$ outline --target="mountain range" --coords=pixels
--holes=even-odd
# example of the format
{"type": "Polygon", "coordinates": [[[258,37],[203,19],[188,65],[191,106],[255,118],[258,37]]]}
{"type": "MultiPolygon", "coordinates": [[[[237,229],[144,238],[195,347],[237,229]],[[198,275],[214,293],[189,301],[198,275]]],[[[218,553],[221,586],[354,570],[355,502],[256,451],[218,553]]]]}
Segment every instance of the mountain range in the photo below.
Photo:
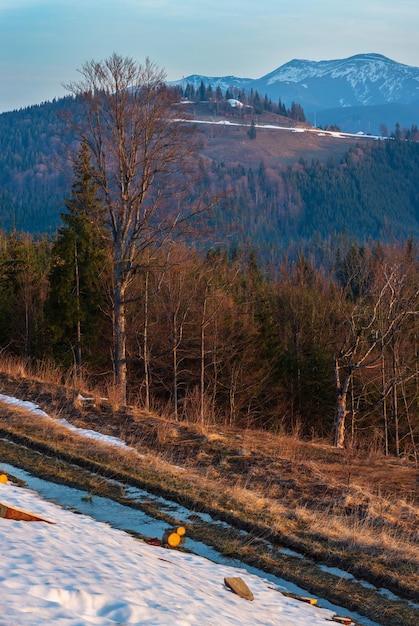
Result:
{"type": "Polygon", "coordinates": [[[252,90],[276,102],[280,99],[288,107],[294,101],[302,106],[308,120],[314,125],[337,124],[343,130],[349,132],[370,132],[377,135],[384,126],[391,130],[398,124],[408,127],[419,122],[419,68],[399,63],[380,54],[372,53],[355,55],[345,59],[316,61],[294,59],[258,79],[240,78],[234,76],[212,77],[195,74],[171,83],[181,85],[191,84],[198,89],[202,81],[206,86],[210,85],[214,90],[219,85],[221,89],[234,88],[248,93],[252,90]]]}

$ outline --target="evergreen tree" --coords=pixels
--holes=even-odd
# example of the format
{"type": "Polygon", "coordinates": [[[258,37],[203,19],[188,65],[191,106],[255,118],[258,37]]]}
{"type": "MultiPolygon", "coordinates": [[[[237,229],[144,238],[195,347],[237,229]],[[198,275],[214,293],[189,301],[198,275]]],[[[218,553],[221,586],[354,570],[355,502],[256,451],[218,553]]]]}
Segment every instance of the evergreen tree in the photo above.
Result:
{"type": "Polygon", "coordinates": [[[90,361],[96,353],[101,314],[104,304],[104,297],[101,285],[106,264],[106,253],[101,235],[92,221],[91,216],[101,212],[101,205],[97,197],[97,190],[91,165],[87,146],[83,143],[74,167],[74,179],[71,196],[66,203],[68,213],[62,214],[63,227],[59,229],[58,234],[53,246],[53,264],[50,276],[50,296],[47,309],[53,351],[66,363],[73,361],[79,369],[82,364],[82,349],[84,359],[88,353],[90,361]]]}
{"type": "Polygon", "coordinates": [[[215,98],[217,101],[221,101],[223,98],[223,96],[221,88],[218,84],[215,91],[215,98]]]}
{"type": "Polygon", "coordinates": [[[225,94],[225,100],[233,99],[233,94],[229,87],[226,91],[225,94]]]}
{"type": "Polygon", "coordinates": [[[247,174],[247,181],[249,193],[251,198],[254,200],[256,199],[256,190],[255,177],[253,171],[251,167],[249,167],[247,174]]]}
{"type": "Polygon", "coordinates": [[[267,185],[266,171],[266,167],[264,161],[261,161],[259,166],[258,177],[258,181],[259,185],[262,190],[265,190],[267,185]]]}
{"type": "Polygon", "coordinates": [[[302,106],[293,102],[292,103],[290,113],[290,117],[296,121],[305,122],[306,120],[304,112],[302,106]]]}
{"type": "Polygon", "coordinates": [[[189,83],[188,83],[185,89],[184,96],[189,100],[194,100],[195,98],[195,90],[194,86],[189,83]]]}
{"type": "Polygon", "coordinates": [[[199,98],[201,102],[205,101],[206,99],[206,88],[203,80],[201,80],[201,82],[199,90],[199,98]]]}
{"type": "Polygon", "coordinates": [[[253,101],[254,113],[257,114],[262,114],[263,110],[263,106],[258,92],[256,90],[253,101]]]}
{"type": "Polygon", "coordinates": [[[279,99],[278,107],[278,111],[279,115],[286,117],[287,116],[287,112],[285,104],[279,99]]]}
{"type": "Polygon", "coordinates": [[[250,127],[248,133],[249,138],[251,139],[255,139],[256,137],[256,128],[254,120],[252,119],[250,127]]]}
{"type": "Polygon", "coordinates": [[[395,130],[393,134],[392,132],[392,137],[396,139],[397,141],[401,140],[402,136],[400,124],[398,123],[396,123],[395,130]]]}
{"type": "Polygon", "coordinates": [[[46,238],[36,241],[29,235],[13,231],[5,242],[0,254],[0,345],[9,349],[20,355],[31,358],[40,356],[43,348],[44,330],[43,308],[47,292],[47,278],[50,256],[50,247],[46,238]]]}

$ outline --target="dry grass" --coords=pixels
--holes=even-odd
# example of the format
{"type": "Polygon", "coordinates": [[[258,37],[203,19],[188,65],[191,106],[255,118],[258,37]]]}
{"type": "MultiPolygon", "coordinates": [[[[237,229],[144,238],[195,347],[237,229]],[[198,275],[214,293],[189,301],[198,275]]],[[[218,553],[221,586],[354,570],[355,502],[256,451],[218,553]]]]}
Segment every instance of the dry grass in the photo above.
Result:
{"type": "MultiPolygon", "coordinates": [[[[252,531],[253,537],[263,537],[276,544],[290,547],[324,563],[347,569],[357,576],[411,598],[419,595],[419,515],[418,470],[414,465],[373,454],[338,451],[324,443],[306,443],[295,437],[182,422],[132,409],[118,409],[101,400],[101,394],[86,394],[94,400],[81,402],[76,389],[28,377],[28,370],[14,369],[10,361],[0,381],[0,392],[36,402],[52,417],[63,417],[77,426],[95,430],[124,439],[133,449],[123,449],[79,437],[55,420],[40,418],[4,404],[0,410],[0,429],[14,438],[23,437],[42,452],[98,470],[96,482],[88,487],[92,494],[102,493],[106,476],[117,476],[176,499],[183,504],[208,511],[222,519],[252,531]]],[[[225,539],[223,550],[238,551],[235,539],[225,539]]],[[[251,545],[241,547],[243,558],[256,559],[250,553],[251,545]]],[[[57,469],[65,480],[65,470],[57,460],[57,469]]],[[[38,455],[39,472],[47,461],[38,455]]],[[[275,567],[265,556],[265,567],[275,567]]],[[[289,575],[297,575],[291,563],[289,575]]]]}
{"type": "MultiPolygon", "coordinates": [[[[310,161],[314,159],[325,163],[331,156],[338,162],[348,150],[358,142],[369,139],[346,137],[336,138],[314,132],[297,133],[290,131],[262,128],[263,124],[289,125],[293,127],[296,123],[285,118],[278,120],[277,116],[266,113],[260,116],[259,125],[256,130],[256,138],[250,142],[248,138],[248,127],[227,125],[211,126],[207,125],[200,128],[207,137],[203,151],[204,155],[219,162],[230,164],[239,163],[246,167],[258,168],[261,161],[269,159],[269,163],[281,166],[294,165],[300,157],[310,161]]],[[[251,124],[249,119],[246,124],[251,124]]],[[[208,116],[209,122],[212,116],[208,116]]]]}

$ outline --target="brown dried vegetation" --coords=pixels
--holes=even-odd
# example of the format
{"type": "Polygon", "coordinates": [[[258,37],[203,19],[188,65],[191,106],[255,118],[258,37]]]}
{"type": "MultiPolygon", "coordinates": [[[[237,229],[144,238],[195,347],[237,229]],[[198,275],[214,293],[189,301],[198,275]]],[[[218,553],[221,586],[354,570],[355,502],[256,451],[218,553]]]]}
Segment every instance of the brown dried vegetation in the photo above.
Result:
{"type": "MultiPolygon", "coordinates": [[[[415,624],[418,617],[417,608],[409,606],[407,600],[416,600],[419,593],[419,515],[418,468],[406,462],[349,449],[339,450],[320,442],[304,442],[295,437],[178,422],[133,408],[114,408],[96,393],[90,401],[82,400],[75,389],[7,373],[0,376],[0,393],[35,402],[51,416],[64,418],[76,426],[95,430],[123,439],[134,451],[95,444],[79,437],[54,420],[46,420],[5,404],[0,403],[0,431],[2,436],[44,453],[30,470],[42,474],[46,455],[56,457],[56,480],[72,482],[60,462],[71,461],[96,472],[96,483],[85,488],[99,493],[107,476],[117,477],[165,495],[195,510],[204,510],[248,533],[245,541],[227,535],[219,538],[219,549],[303,585],[313,593],[323,594],[334,602],[346,600],[348,608],[363,612],[382,624],[415,624]],[[384,586],[402,599],[395,603],[359,585],[354,589],[354,584],[315,569],[319,563],[340,568],[379,587],[384,586]],[[259,541],[293,549],[306,556],[304,560],[261,550],[259,541]]],[[[0,448],[0,457],[11,464],[4,448],[0,448]]],[[[31,465],[22,455],[16,465],[31,465]]]]}

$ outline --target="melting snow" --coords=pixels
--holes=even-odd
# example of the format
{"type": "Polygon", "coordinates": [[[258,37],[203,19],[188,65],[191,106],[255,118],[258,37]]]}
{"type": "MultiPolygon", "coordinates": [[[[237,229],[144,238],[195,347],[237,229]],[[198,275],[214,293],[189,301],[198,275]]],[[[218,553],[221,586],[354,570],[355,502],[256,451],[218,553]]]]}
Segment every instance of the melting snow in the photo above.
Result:
{"type": "Polygon", "coordinates": [[[248,624],[266,626],[281,624],[285,626],[326,626],[333,613],[282,595],[268,581],[239,569],[216,564],[201,557],[145,544],[124,533],[83,515],[76,515],[45,501],[29,490],[3,483],[0,487],[0,499],[3,504],[28,510],[55,523],[16,521],[0,518],[2,567],[0,577],[2,588],[2,615],[7,617],[7,623],[22,626],[44,626],[48,624],[75,626],[128,624],[161,626],[208,626],[217,624],[223,626],[248,624]],[[247,601],[229,591],[224,583],[224,577],[240,576],[252,591],[255,601],[247,601]]]}

